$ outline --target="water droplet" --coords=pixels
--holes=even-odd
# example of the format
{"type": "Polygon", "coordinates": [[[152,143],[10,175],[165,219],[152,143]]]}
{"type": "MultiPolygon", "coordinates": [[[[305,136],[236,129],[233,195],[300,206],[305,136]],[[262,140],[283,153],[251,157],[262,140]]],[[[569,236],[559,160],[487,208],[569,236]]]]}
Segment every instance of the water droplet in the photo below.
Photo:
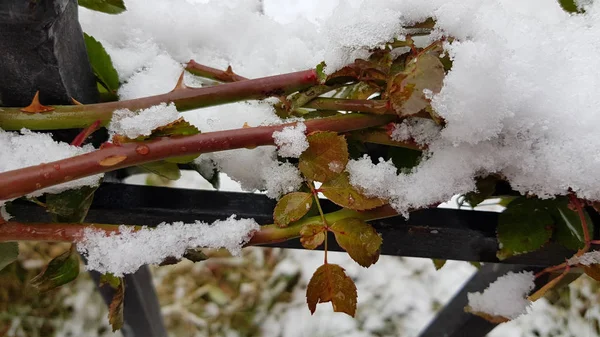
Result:
{"type": "Polygon", "coordinates": [[[99,162],[99,165],[104,166],[113,166],[120,163],[128,158],[126,157],[128,156],[120,155],[114,155],[105,158],[99,162]]]}
{"type": "Polygon", "coordinates": [[[348,197],[348,201],[349,205],[351,205],[355,202],[354,198],[350,195],[348,197]]]}
{"type": "Polygon", "coordinates": [[[40,183],[36,183],[35,187],[38,189],[42,187],[42,184],[40,183]]]}
{"type": "Polygon", "coordinates": [[[53,168],[58,171],[59,169],[60,171],[60,167],[61,168],[59,164],[55,164],[54,163],[53,168]]]}
{"type": "Polygon", "coordinates": [[[50,178],[50,173],[46,172],[44,174],[43,172],[43,177],[46,179],[50,178]]]}
{"type": "Polygon", "coordinates": [[[149,149],[148,146],[144,145],[140,145],[136,147],[136,152],[141,155],[145,155],[149,153],[149,149]]]}

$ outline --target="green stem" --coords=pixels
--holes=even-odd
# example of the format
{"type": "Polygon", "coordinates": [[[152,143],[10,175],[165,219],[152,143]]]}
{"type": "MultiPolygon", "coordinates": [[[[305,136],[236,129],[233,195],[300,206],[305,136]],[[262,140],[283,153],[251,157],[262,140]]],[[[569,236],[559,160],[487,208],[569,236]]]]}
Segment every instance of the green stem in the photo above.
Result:
{"type": "Polygon", "coordinates": [[[183,111],[245,100],[262,99],[274,96],[283,96],[319,83],[315,69],[298,72],[236,82],[201,88],[178,88],[168,93],[159,95],[136,99],[87,105],[53,106],[53,111],[41,113],[30,113],[24,112],[19,108],[0,108],[0,128],[6,130],[18,130],[25,128],[32,130],[49,130],[75,128],[85,128],[99,119],[104,126],[110,121],[113,112],[118,109],[140,110],[163,103],[174,103],[179,111],[183,111]]]}

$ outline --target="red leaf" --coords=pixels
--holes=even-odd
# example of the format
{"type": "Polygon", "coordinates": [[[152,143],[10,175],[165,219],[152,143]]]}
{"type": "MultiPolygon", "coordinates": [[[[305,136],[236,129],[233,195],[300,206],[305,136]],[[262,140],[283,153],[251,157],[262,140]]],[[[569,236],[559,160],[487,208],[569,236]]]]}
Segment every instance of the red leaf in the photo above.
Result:
{"type": "Polygon", "coordinates": [[[307,137],[310,147],[301,154],[298,167],[305,177],[310,180],[324,182],[336,176],[344,170],[348,161],[348,149],[346,139],[334,132],[316,132],[311,134],[307,137]]]}
{"type": "Polygon", "coordinates": [[[354,218],[348,218],[337,221],[329,228],[335,235],[337,241],[340,246],[347,251],[351,258],[364,267],[368,267],[378,261],[382,242],[381,236],[377,233],[373,227],[362,220],[354,218]]]}
{"type": "Polygon", "coordinates": [[[343,268],[334,264],[324,264],[316,270],[308,284],[306,297],[309,309],[313,315],[318,303],[332,302],[334,312],[343,312],[353,317],[355,316],[357,301],[357,290],[353,280],[346,275],[343,268]]]}

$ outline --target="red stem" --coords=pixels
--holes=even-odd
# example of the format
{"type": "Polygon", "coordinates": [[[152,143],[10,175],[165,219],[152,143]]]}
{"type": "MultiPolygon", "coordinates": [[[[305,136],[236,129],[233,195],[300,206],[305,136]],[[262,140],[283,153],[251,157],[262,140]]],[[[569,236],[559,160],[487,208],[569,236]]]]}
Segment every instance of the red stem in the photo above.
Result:
{"type": "Polygon", "coordinates": [[[187,64],[185,70],[195,75],[214,80],[226,83],[248,80],[248,78],[243,77],[234,73],[231,67],[228,67],[226,71],[221,70],[203,65],[199,64],[193,60],[190,60],[187,64]]]}
{"type": "MultiPolygon", "coordinates": [[[[183,137],[162,138],[149,141],[107,146],[89,153],[57,161],[0,173],[0,200],[5,200],[22,196],[47,187],[92,175],[173,157],[242,148],[252,148],[258,146],[273,145],[274,141],[272,137],[273,132],[280,131],[286,126],[294,125],[295,123],[273,126],[263,126],[237,129],[206,133],[183,137]]],[[[307,133],[318,131],[346,132],[381,125],[391,121],[392,116],[378,115],[347,114],[331,117],[306,121],[307,133]]]]}
{"type": "Polygon", "coordinates": [[[119,233],[119,226],[113,225],[99,224],[59,223],[22,223],[13,221],[9,221],[4,223],[0,224],[0,242],[17,241],[47,241],[78,242],[82,237],[82,233],[85,228],[93,228],[104,231],[107,233],[119,233]]]}

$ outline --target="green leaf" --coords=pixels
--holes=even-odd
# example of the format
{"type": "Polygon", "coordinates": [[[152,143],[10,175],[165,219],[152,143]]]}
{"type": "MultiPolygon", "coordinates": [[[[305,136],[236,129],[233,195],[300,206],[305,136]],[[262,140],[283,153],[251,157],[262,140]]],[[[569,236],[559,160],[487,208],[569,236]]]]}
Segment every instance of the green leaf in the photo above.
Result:
{"type": "Polygon", "coordinates": [[[382,244],[382,239],[372,226],[360,219],[352,218],[348,218],[337,221],[329,229],[334,233],[336,240],[341,247],[348,252],[351,258],[363,267],[368,267],[378,261],[380,253],[380,249],[382,244]]]}
{"type": "Polygon", "coordinates": [[[121,282],[121,278],[118,277],[111,273],[105,273],[107,274],[102,274],[100,277],[100,286],[107,284],[113,288],[114,289],[118,289],[119,286],[121,282]]]}
{"type": "Polygon", "coordinates": [[[123,0],[78,0],[78,4],[83,7],[93,10],[109,14],[119,14],[125,11],[126,9],[125,5],[123,0]]]}
{"type": "Polygon", "coordinates": [[[386,92],[395,111],[402,116],[410,116],[415,114],[430,105],[429,99],[426,98],[424,92],[425,88],[434,94],[440,92],[445,74],[443,64],[437,56],[431,54],[425,53],[409,61],[404,71],[397,74],[388,83],[386,92]]]}
{"type": "Polygon", "coordinates": [[[316,67],[317,76],[320,82],[323,83],[327,78],[327,76],[324,70],[326,66],[325,62],[320,62],[316,67]]]}
{"type": "Polygon", "coordinates": [[[79,273],[79,267],[80,261],[76,249],[72,246],[69,250],[51,260],[45,269],[31,280],[31,285],[39,291],[43,292],[57,288],[76,279],[79,273]]]}
{"type": "Polygon", "coordinates": [[[118,74],[114,67],[110,56],[106,51],[100,42],[99,42],[94,38],[84,33],[84,39],[86,46],[89,61],[99,83],[103,85],[109,92],[116,92],[119,87],[119,81],[118,74]]]}
{"type": "Polygon", "coordinates": [[[359,211],[372,209],[386,204],[385,200],[377,198],[371,198],[367,197],[351,185],[349,181],[349,175],[347,172],[343,172],[335,177],[323,183],[319,189],[329,200],[343,207],[359,211]]]}
{"type": "Polygon", "coordinates": [[[179,168],[176,163],[169,162],[162,160],[160,161],[152,162],[144,164],[139,166],[145,170],[170,180],[177,180],[181,177],[181,173],[179,168]]]}
{"type": "Polygon", "coordinates": [[[348,161],[348,148],[345,137],[337,135],[335,132],[315,132],[308,135],[307,139],[309,143],[309,148],[302,153],[299,159],[299,163],[298,168],[306,178],[310,180],[324,182],[342,172],[345,168],[348,161]]]}
{"type": "Polygon", "coordinates": [[[447,260],[443,259],[431,259],[433,263],[436,270],[439,270],[446,264],[447,260]]]}
{"type": "Polygon", "coordinates": [[[353,280],[346,275],[344,269],[338,265],[332,264],[324,264],[315,271],[307,287],[307,303],[312,315],[315,313],[317,303],[331,302],[335,312],[343,312],[353,317],[355,316],[357,301],[357,291],[353,280]]]}
{"type": "Polygon", "coordinates": [[[48,194],[46,197],[46,201],[47,211],[52,214],[53,220],[56,222],[73,222],[78,223],[83,222],[90,208],[97,187],[84,186],[80,188],[66,191],[56,194],[48,194]]]}
{"type": "Polygon", "coordinates": [[[4,242],[0,244],[0,270],[4,269],[7,266],[17,260],[19,252],[18,242],[4,242]]]}
{"type": "Polygon", "coordinates": [[[300,241],[303,247],[307,249],[313,250],[320,246],[324,241],[326,235],[327,235],[325,226],[320,222],[316,223],[313,223],[302,225],[300,232],[300,241]]]}
{"type": "Polygon", "coordinates": [[[123,313],[123,307],[125,287],[123,279],[121,279],[116,290],[112,300],[109,306],[109,310],[108,317],[113,332],[122,328],[124,322],[123,313]]]}
{"type": "Polygon", "coordinates": [[[275,224],[281,227],[285,227],[290,223],[296,221],[304,216],[311,208],[313,201],[313,196],[311,193],[299,192],[293,192],[283,196],[278,202],[274,210],[273,216],[275,224]]]}
{"type": "Polygon", "coordinates": [[[501,260],[511,256],[531,252],[540,248],[547,243],[552,235],[552,226],[554,221],[544,202],[541,199],[521,197],[516,199],[509,204],[504,212],[500,214],[497,232],[498,238],[501,248],[497,255],[501,260]]]}
{"type": "Polygon", "coordinates": [[[495,192],[497,182],[497,178],[493,176],[489,176],[482,178],[477,178],[476,183],[477,190],[473,192],[470,192],[465,195],[465,201],[467,201],[471,207],[475,207],[485,200],[491,197],[495,192]]]}
{"type": "Polygon", "coordinates": [[[573,13],[584,13],[584,10],[579,7],[576,0],[558,0],[558,1],[560,5],[566,12],[573,13]]]}
{"type": "MultiPolygon", "coordinates": [[[[577,250],[584,247],[585,243],[583,229],[578,212],[569,208],[569,202],[568,197],[559,197],[553,200],[547,200],[546,204],[549,209],[554,220],[555,230],[554,228],[553,240],[570,249],[577,250]]],[[[588,233],[590,234],[590,238],[593,237],[594,225],[588,213],[583,209],[584,214],[588,228],[588,233]]]]}

